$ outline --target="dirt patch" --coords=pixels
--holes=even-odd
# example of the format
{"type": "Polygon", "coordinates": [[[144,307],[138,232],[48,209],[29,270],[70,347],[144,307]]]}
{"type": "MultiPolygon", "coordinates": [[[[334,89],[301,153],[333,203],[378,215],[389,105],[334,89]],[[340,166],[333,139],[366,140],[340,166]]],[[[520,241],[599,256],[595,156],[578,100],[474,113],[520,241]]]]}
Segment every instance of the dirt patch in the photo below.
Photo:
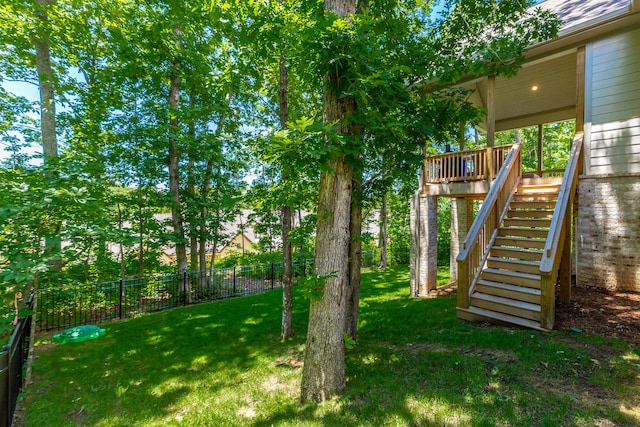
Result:
{"type": "Polygon", "coordinates": [[[594,335],[619,338],[633,346],[640,347],[640,294],[628,292],[614,292],[588,288],[573,288],[571,300],[568,304],[557,301],[555,329],[562,330],[569,330],[575,328],[589,334],[594,335]]]}

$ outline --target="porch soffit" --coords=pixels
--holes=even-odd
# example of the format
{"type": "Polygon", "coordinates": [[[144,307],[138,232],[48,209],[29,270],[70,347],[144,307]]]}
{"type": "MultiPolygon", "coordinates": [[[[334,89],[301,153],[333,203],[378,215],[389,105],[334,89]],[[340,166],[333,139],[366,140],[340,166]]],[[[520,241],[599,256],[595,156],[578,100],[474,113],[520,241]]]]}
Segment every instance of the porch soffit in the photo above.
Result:
{"type": "MultiPolygon", "coordinates": [[[[504,77],[497,77],[495,87],[495,97],[496,131],[525,127],[543,123],[570,119],[575,116],[576,88],[576,50],[570,50],[542,61],[526,64],[515,77],[508,79],[504,77]]],[[[468,83],[463,86],[475,92],[468,98],[473,104],[485,107],[487,84],[486,79],[468,83]]],[[[486,124],[482,124],[480,130],[486,130],[486,124]]]]}

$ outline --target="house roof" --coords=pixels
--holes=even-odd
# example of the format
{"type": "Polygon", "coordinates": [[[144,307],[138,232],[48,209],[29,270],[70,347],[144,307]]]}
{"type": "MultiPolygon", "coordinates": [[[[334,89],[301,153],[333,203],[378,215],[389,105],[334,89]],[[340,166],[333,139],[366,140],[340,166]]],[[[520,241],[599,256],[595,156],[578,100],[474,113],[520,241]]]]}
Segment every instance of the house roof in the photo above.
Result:
{"type": "MultiPolygon", "coordinates": [[[[577,51],[579,46],[584,46],[592,41],[619,32],[640,28],[640,0],[547,0],[536,6],[555,12],[563,22],[557,38],[534,45],[526,52],[527,62],[515,77],[508,79],[501,77],[496,78],[495,99],[496,131],[519,128],[575,118],[576,98],[577,51]],[[535,85],[537,90],[531,90],[535,85]]],[[[487,93],[486,77],[480,77],[461,84],[474,92],[471,99],[475,103],[486,107],[487,93]]],[[[486,129],[486,125],[479,125],[481,130],[486,129]]]]}
{"type": "Polygon", "coordinates": [[[563,23],[559,32],[560,38],[565,34],[570,33],[587,26],[592,26],[628,12],[631,6],[631,0],[547,0],[538,5],[538,6],[555,13],[563,23]]]}

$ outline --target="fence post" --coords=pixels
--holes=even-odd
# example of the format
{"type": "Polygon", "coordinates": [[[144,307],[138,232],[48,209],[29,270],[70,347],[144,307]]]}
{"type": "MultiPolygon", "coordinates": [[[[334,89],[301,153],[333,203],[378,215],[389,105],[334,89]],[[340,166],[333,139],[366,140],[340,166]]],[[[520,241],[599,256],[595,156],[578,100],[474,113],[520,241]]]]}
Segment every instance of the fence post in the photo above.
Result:
{"type": "Polygon", "coordinates": [[[275,263],[271,262],[271,288],[272,290],[274,289],[275,279],[274,264],[275,263]]]}
{"type": "Polygon", "coordinates": [[[235,296],[236,292],[236,266],[234,266],[233,275],[233,296],[235,296]]]}

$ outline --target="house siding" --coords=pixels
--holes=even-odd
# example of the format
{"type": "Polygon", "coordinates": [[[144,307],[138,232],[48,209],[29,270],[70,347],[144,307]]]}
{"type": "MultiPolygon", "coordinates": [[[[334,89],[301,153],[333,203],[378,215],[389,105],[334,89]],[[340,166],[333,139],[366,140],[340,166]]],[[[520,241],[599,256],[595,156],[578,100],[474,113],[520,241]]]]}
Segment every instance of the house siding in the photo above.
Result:
{"type": "Polygon", "coordinates": [[[640,292],[640,29],[596,41],[587,47],[585,110],[586,151],[585,174],[580,178],[578,190],[578,211],[576,239],[574,243],[577,249],[577,286],[597,287],[612,290],[640,292]]]}
{"type": "Polygon", "coordinates": [[[640,48],[640,29],[593,43],[590,49],[590,59],[587,72],[590,89],[587,116],[590,126],[590,136],[588,170],[590,175],[615,175],[633,173],[640,173],[640,48]]]}

